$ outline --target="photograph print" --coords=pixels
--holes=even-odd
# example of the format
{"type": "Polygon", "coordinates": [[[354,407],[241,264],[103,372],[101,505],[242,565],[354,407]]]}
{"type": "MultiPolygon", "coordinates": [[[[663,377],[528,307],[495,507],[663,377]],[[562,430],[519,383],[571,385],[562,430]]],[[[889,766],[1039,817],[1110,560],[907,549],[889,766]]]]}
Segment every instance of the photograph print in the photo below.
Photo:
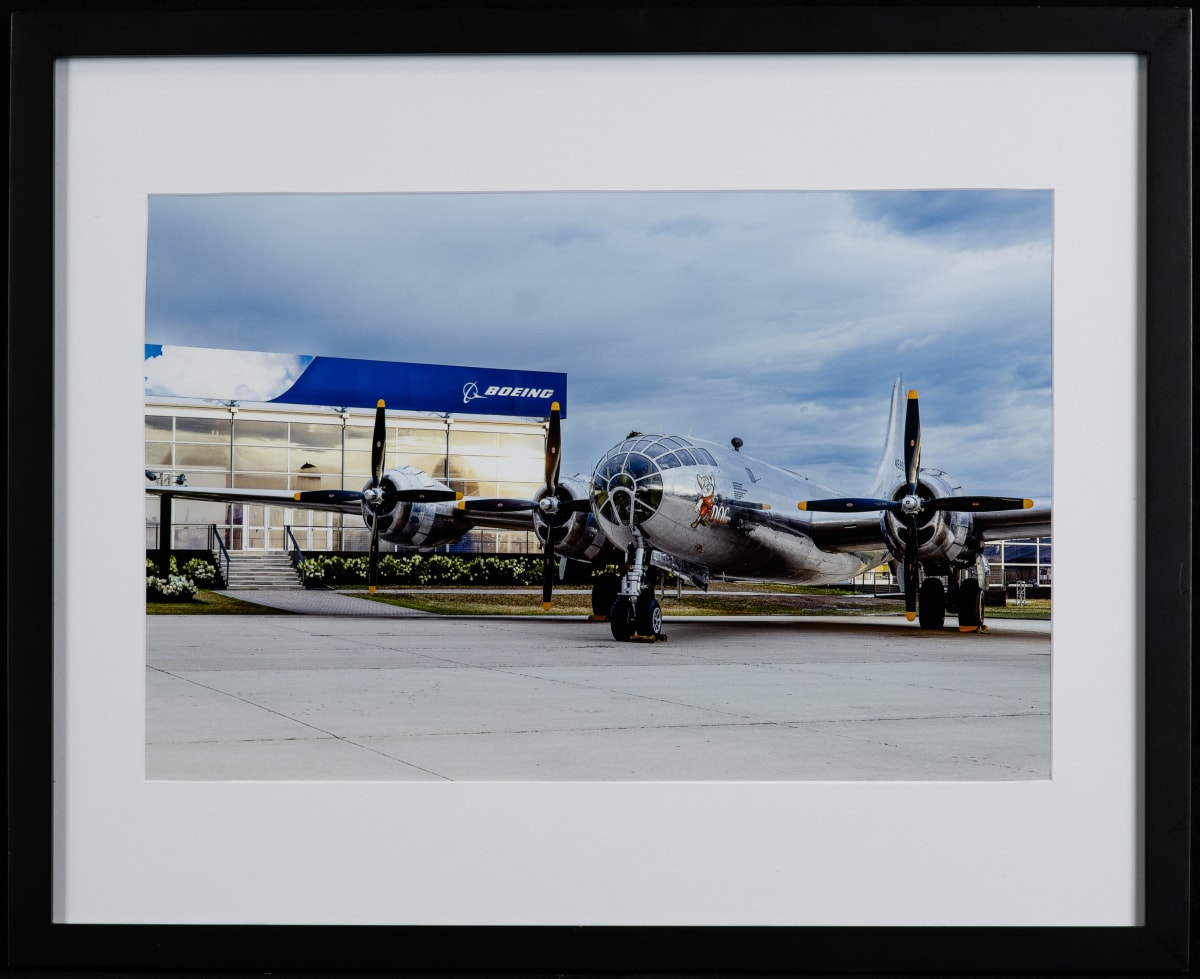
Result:
{"type": "Polygon", "coordinates": [[[1053,193],[1048,190],[805,191],[150,195],[148,203],[145,357],[147,613],[146,778],[180,780],[653,781],[1026,781],[1051,777],[1051,514],[1053,193]]]}

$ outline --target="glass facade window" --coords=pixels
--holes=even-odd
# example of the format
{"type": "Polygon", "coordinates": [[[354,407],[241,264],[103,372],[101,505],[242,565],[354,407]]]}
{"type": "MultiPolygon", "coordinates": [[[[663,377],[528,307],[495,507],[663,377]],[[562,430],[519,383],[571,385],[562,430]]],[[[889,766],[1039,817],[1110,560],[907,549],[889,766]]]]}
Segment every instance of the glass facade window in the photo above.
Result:
{"type": "MultiPolygon", "coordinates": [[[[344,424],[342,415],[298,409],[293,416],[273,405],[268,411],[240,405],[235,415],[218,415],[205,406],[148,405],[145,417],[145,454],[147,469],[160,473],[158,482],[173,481],[178,474],[187,474],[187,486],[290,491],[363,487],[370,475],[372,418],[365,414],[349,416],[358,424],[344,424]]],[[[513,423],[512,428],[447,428],[445,424],[396,424],[389,418],[386,467],[414,466],[466,495],[533,496],[540,488],[545,439],[543,422],[513,423]]],[[[205,537],[213,525],[228,548],[285,548],[289,527],[303,550],[366,550],[370,535],[359,516],[249,504],[190,501],[175,498],[172,518],[175,546],[195,546],[184,542],[205,537]]],[[[523,553],[541,549],[532,530],[472,532],[454,550],[523,553]]],[[[158,498],[146,497],[147,547],[157,546],[160,510],[158,498]]]]}
{"type": "Polygon", "coordinates": [[[1050,538],[1033,539],[1025,538],[986,545],[984,551],[985,556],[989,563],[989,584],[995,587],[1006,587],[1022,583],[1027,585],[1048,586],[1052,585],[1052,543],[1050,538]]]}
{"type": "Polygon", "coordinates": [[[287,445],[289,440],[288,423],[279,421],[262,421],[239,417],[235,421],[233,428],[235,443],[265,445],[287,445]]]}
{"type": "Polygon", "coordinates": [[[290,453],[290,471],[300,473],[310,472],[326,474],[333,473],[340,473],[342,465],[342,454],[340,448],[327,449],[299,448],[291,448],[290,453]]]}
{"type": "Polygon", "coordinates": [[[288,489],[295,490],[340,489],[345,488],[342,484],[343,480],[340,474],[323,475],[303,474],[294,474],[289,474],[288,489]]]}
{"type": "Polygon", "coordinates": [[[222,469],[228,471],[229,463],[229,446],[192,444],[177,444],[175,448],[175,467],[185,471],[195,468],[222,469]]]}
{"type": "Polygon", "coordinates": [[[230,440],[230,422],[227,418],[203,417],[175,417],[175,442],[215,442],[228,444],[230,440]]]}
{"type": "MultiPolygon", "coordinates": [[[[245,488],[281,490],[289,490],[288,477],[284,474],[275,475],[258,473],[234,473],[233,478],[233,487],[245,488]]],[[[255,509],[255,507],[248,507],[248,509],[255,509]]]]}
{"type": "Polygon", "coordinates": [[[290,426],[291,441],[293,445],[311,447],[336,448],[340,450],[342,442],[342,429],[340,424],[318,423],[306,423],[292,422],[290,426]]]}
{"type": "Polygon", "coordinates": [[[146,415],[145,420],[145,439],[149,441],[160,440],[170,441],[174,438],[173,416],[146,415]]]}
{"type": "MultiPolygon", "coordinates": [[[[356,480],[369,478],[371,471],[371,453],[367,451],[355,451],[347,450],[345,454],[344,471],[348,479],[348,485],[356,480]],[[349,479],[354,476],[354,480],[349,479]]],[[[394,464],[394,460],[386,459],[384,465],[394,464]]]]}
{"type": "Polygon", "coordinates": [[[500,453],[500,441],[498,433],[461,430],[456,428],[451,430],[450,437],[450,451],[452,455],[459,456],[482,455],[494,456],[500,453]]]}
{"type": "Polygon", "coordinates": [[[345,447],[349,450],[361,450],[369,452],[371,448],[373,429],[369,426],[359,426],[347,424],[344,430],[345,436],[345,447]]]}
{"type": "Polygon", "coordinates": [[[501,433],[499,437],[500,451],[503,456],[510,459],[535,459],[540,461],[544,459],[545,449],[545,436],[541,434],[527,434],[501,433]]]}
{"type": "Polygon", "coordinates": [[[288,449],[282,448],[235,445],[233,455],[234,470],[238,472],[250,471],[257,472],[288,472],[288,449]]]}
{"type": "Polygon", "coordinates": [[[402,428],[390,431],[390,436],[388,448],[389,453],[394,451],[402,455],[409,453],[436,453],[444,455],[446,447],[446,436],[444,430],[417,429],[402,428]]]}

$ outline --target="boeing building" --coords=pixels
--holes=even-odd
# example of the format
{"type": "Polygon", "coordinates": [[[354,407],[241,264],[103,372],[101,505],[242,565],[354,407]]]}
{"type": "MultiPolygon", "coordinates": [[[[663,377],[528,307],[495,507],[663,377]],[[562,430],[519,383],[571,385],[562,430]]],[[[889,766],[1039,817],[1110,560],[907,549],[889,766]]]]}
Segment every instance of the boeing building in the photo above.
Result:
{"type": "MultiPolygon", "coordinates": [[[[563,374],[147,344],[145,354],[145,457],[147,481],[196,487],[286,490],[359,489],[369,480],[372,428],[377,401],[383,399],[388,406],[386,466],[415,466],[467,496],[532,497],[543,484],[546,423],[553,400],[567,413],[567,375],[563,374]]],[[[229,551],[286,550],[289,531],[303,551],[366,550],[370,534],[360,517],[303,509],[174,498],[170,518],[170,549],[206,548],[213,530],[229,551]]],[[[533,531],[473,530],[451,549],[495,553],[516,553],[541,550],[533,531]]],[[[167,543],[159,500],[146,498],[146,547],[155,550],[167,543]]]]}

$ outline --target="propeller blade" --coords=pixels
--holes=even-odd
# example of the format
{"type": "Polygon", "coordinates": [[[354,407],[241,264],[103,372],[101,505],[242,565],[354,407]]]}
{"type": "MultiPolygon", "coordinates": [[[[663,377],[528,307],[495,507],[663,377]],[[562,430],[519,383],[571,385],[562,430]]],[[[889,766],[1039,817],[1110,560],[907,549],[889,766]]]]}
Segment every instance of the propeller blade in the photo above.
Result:
{"type": "Polygon", "coordinates": [[[919,479],[921,444],[921,436],[917,390],[909,390],[905,422],[904,453],[905,471],[909,494],[915,494],[919,479]]]}
{"type": "Polygon", "coordinates": [[[916,618],[916,605],[918,586],[918,563],[917,559],[919,547],[917,518],[915,514],[911,514],[906,524],[903,561],[906,619],[911,622],[916,618]]]}
{"type": "Polygon", "coordinates": [[[360,502],[363,498],[362,491],[338,490],[312,490],[293,493],[293,497],[297,502],[320,503],[360,502]]]}
{"type": "Polygon", "coordinates": [[[371,463],[372,475],[372,486],[378,486],[382,478],[386,446],[385,402],[380,398],[377,403],[377,409],[374,426],[371,463]]]}
{"type": "Polygon", "coordinates": [[[372,532],[370,545],[368,569],[368,585],[369,595],[375,595],[378,573],[378,565],[379,555],[378,551],[379,537],[379,518],[377,514],[372,526],[372,532]]]}
{"type": "Polygon", "coordinates": [[[542,595],[544,611],[549,611],[552,603],[552,595],[555,572],[555,565],[552,535],[549,528],[547,528],[543,554],[543,590],[542,595]]]}
{"type": "Polygon", "coordinates": [[[961,497],[946,497],[925,501],[924,508],[929,510],[960,512],[1015,510],[1032,508],[1033,500],[1018,498],[976,496],[978,497],[963,496],[961,497]]]}
{"type": "Polygon", "coordinates": [[[895,501],[864,498],[835,498],[826,500],[802,501],[797,505],[800,510],[815,512],[859,512],[895,509],[899,504],[895,501]]]}
{"type": "Polygon", "coordinates": [[[458,505],[459,509],[473,512],[492,513],[528,511],[536,508],[536,501],[525,499],[503,498],[480,498],[474,499],[461,500],[458,505]]]}
{"type": "Polygon", "coordinates": [[[557,401],[552,403],[551,408],[547,437],[545,459],[545,484],[553,494],[557,489],[559,472],[561,461],[561,441],[560,406],[557,401]]]}

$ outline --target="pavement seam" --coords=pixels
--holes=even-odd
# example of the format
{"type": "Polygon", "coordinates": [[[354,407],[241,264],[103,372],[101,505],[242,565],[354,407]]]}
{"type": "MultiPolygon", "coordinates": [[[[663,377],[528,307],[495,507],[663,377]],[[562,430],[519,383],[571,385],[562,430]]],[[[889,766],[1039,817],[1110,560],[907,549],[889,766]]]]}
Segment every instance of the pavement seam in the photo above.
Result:
{"type": "MultiPolygon", "coordinates": [[[[311,723],[254,702],[244,697],[217,688],[180,674],[157,667],[146,665],[148,669],[223,696],[308,728],[336,741],[371,752],[431,776],[448,781],[453,781],[449,777],[388,754],[370,746],[361,744],[351,739],[321,728],[311,723]]],[[[244,739],[248,740],[279,740],[277,739],[244,739]]]]}

